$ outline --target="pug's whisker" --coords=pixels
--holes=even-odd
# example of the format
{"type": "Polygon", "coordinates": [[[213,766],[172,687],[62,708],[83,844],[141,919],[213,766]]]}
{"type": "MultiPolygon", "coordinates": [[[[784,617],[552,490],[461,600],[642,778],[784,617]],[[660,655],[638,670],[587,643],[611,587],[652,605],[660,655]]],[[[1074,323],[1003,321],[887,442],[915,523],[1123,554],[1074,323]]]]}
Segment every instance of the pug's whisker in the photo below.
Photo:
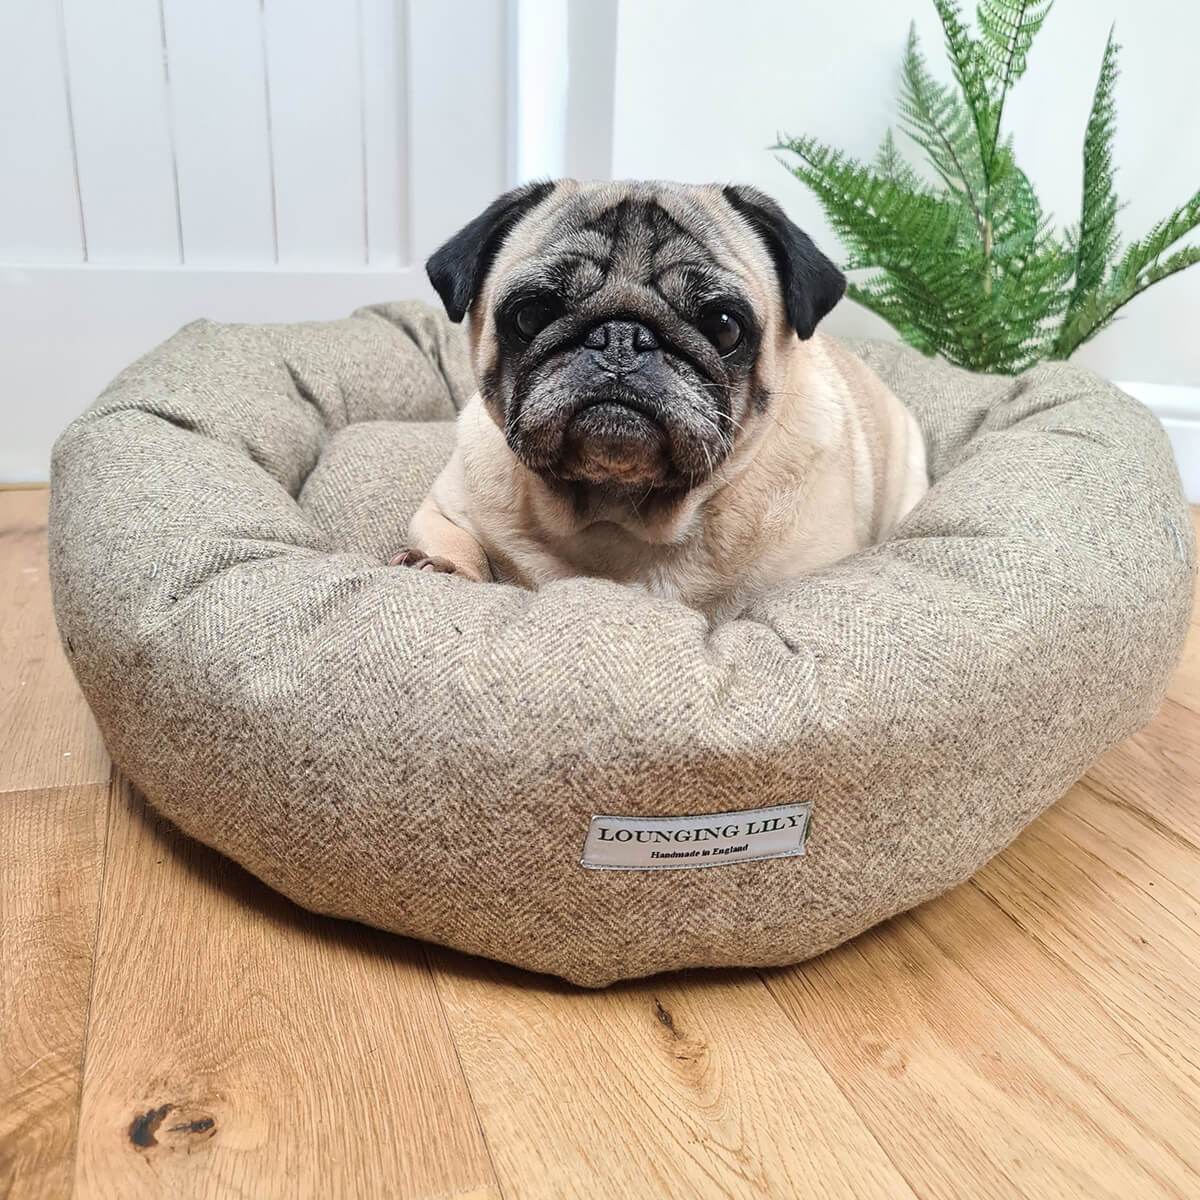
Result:
{"type": "Polygon", "coordinates": [[[727,452],[732,449],[733,438],[717,424],[715,420],[706,414],[697,411],[694,415],[717,434],[723,449],[727,452]]]}

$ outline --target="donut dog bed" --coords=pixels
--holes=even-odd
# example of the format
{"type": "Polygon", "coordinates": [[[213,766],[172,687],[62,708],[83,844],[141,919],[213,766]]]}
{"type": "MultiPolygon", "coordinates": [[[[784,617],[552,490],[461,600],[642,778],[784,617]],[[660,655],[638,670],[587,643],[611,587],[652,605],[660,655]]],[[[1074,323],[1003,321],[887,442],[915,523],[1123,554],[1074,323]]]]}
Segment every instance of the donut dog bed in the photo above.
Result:
{"type": "Polygon", "coordinates": [[[1101,752],[1145,723],[1160,702],[1188,623],[1193,574],[1192,530],[1167,441],[1152,415],[1103,380],[1066,364],[1044,365],[1016,379],[974,376],[890,343],[854,347],[913,410],[928,438],[933,488],[889,542],[765,593],[737,618],[711,628],[698,612],[603,580],[573,579],[534,592],[385,566],[453,444],[452,418],[473,391],[464,343],[442,316],[418,304],[390,304],[329,323],[254,327],[193,323],[123,373],[55,446],[50,541],[56,613],[66,649],[116,763],[167,817],[303,906],[592,985],[679,967],[793,963],[965,880],[1073,783],[1101,752]]]}

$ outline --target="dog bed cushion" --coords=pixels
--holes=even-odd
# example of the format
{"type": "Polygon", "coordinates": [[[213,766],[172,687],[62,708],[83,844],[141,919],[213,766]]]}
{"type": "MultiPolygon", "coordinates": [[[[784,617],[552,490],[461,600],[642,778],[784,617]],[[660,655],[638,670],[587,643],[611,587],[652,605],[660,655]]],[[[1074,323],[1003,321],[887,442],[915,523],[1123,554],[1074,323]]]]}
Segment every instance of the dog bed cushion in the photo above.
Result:
{"type": "Polygon", "coordinates": [[[423,305],[374,306],[332,323],[254,327],[195,322],[123,373],[59,439],[53,461],[51,557],[57,615],[65,646],[116,763],[166,816],[304,906],[593,985],[678,967],[796,962],[967,878],[1071,785],[1101,752],[1145,723],[1160,701],[1188,624],[1193,572],[1192,530],[1167,441],[1151,414],[1106,382],[1070,365],[1044,365],[1016,379],[974,376],[890,343],[854,347],[914,411],[929,441],[933,488],[889,542],[761,595],[740,617],[711,628],[699,613],[604,580],[570,579],[535,593],[385,565],[454,442],[452,419],[474,388],[461,332],[423,305]],[[806,852],[688,869],[596,870],[580,862],[593,816],[692,816],[779,807],[808,816],[806,852]]]}

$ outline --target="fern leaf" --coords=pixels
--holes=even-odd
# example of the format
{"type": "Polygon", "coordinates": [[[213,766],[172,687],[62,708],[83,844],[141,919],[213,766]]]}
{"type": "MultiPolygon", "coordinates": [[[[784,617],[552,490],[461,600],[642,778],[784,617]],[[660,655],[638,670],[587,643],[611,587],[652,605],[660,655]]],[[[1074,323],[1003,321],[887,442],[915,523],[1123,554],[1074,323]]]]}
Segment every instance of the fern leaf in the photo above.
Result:
{"type": "Polygon", "coordinates": [[[1034,39],[1050,10],[1053,0],[981,0],[976,11],[981,34],[977,44],[982,71],[991,85],[992,107],[989,141],[982,141],[984,169],[990,176],[996,151],[1003,111],[1010,86],[1025,72],[1028,53],[1034,39]]]}
{"type": "Polygon", "coordinates": [[[1036,243],[1043,224],[1041,207],[1029,179],[1017,166],[1010,140],[1000,145],[994,157],[993,175],[989,196],[992,217],[993,259],[1002,270],[1007,260],[1027,254],[1036,243]]]}
{"type": "Polygon", "coordinates": [[[1104,288],[1090,294],[1078,306],[1069,319],[1064,321],[1053,348],[1053,358],[1067,358],[1081,345],[1111,324],[1119,311],[1152,285],[1195,264],[1200,262],[1200,245],[1184,248],[1152,264],[1141,274],[1135,277],[1115,278],[1104,288]]]}
{"type": "Polygon", "coordinates": [[[997,96],[1002,97],[1025,72],[1029,52],[1033,42],[1052,6],[1053,0],[980,0],[976,11],[980,34],[978,45],[983,69],[997,96]]]}
{"type": "Polygon", "coordinates": [[[966,108],[951,89],[937,82],[929,72],[922,54],[914,23],[910,28],[902,69],[901,115],[906,132],[927,154],[936,171],[948,187],[964,196],[971,208],[979,228],[983,227],[982,193],[985,183],[972,121],[966,108]]]}
{"type": "Polygon", "coordinates": [[[1157,260],[1136,277],[1114,277],[1107,286],[1086,296],[1068,320],[1064,321],[1053,348],[1052,357],[1063,359],[1068,358],[1078,347],[1112,323],[1119,311],[1155,283],[1200,262],[1200,246],[1186,247],[1163,259],[1157,260]]]}
{"type": "Polygon", "coordinates": [[[927,340],[920,326],[912,320],[906,306],[892,295],[884,279],[876,279],[861,283],[849,282],[846,293],[847,297],[875,314],[895,328],[910,345],[924,353],[931,354],[936,353],[936,346],[927,340]]]}
{"type": "Polygon", "coordinates": [[[1124,277],[1133,276],[1152,269],[1164,253],[1184,236],[1200,227],[1200,189],[1190,199],[1153,227],[1145,237],[1130,244],[1116,269],[1118,275],[1124,277]]]}
{"type": "Polygon", "coordinates": [[[1140,278],[1140,285],[1135,295],[1159,281],[1200,262],[1200,246],[1190,246],[1182,249],[1149,267],[1140,278]]]}
{"type": "Polygon", "coordinates": [[[1112,150],[1115,121],[1114,87],[1118,75],[1117,58],[1119,49],[1110,30],[1101,66],[1086,130],[1083,154],[1083,188],[1081,221],[1075,240],[1075,281],[1068,309],[1069,319],[1085,298],[1101,285],[1119,244],[1116,228],[1116,217],[1119,205],[1114,185],[1112,150]]]}
{"type": "Polygon", "coordinates": [[[913,191],[928,190],[926,185],[917,173],[899,152],[892,130],[888,128],[877,152],[873,166],[875,171],[884,178],[913,191]]]}
{"type": "Polygon", "coordinates": [[[815,193],[836,231],[858,262],[871,266],[885,266],[923,256],[933,256],[957,242],[964,217],[964,206],[890,179],[844,154],[828,148],[812,137],[784,139],[777,148],[790,151],[800,161],[785,165],[815,193]]]}
{"type": "Polygon", "coordinates": [[[946,44],[955,76],[974,124],[980,160],[986,165],[985,149],[994,143],[994,130],[998,125],[984,65],[984,56],[979,45],[969,34],[962,20],[958,0],[934,0],[946,39],[946,44]]]}
{"type": "Polygon", "coordinates": [[[1172,254],[1167,254],[1181,239],[1200,227],[1200,190],[1152,228],[1145,237],[1130,244],[1105,281],[1078,300],[1068,312],[1053,348],[1054,357],[1065,358],[1086,341],[1110,324],[1117,312],[1153,284],[1200,261],[1200,246],[1185,247],[1172,254]]]}

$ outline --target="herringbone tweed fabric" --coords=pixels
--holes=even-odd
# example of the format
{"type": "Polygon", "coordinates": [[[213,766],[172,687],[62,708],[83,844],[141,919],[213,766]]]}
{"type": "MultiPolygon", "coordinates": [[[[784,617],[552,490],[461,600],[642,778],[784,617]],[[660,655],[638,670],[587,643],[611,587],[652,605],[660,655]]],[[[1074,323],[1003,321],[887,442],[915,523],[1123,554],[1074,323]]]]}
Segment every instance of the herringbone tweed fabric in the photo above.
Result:
{"type": "Polygon", "coordinates": [[[696,612],[603,581],[574,579],[535,593],[384,566],[452,443],[451,418],[473,388],[460,335],[428,308],[398,303],[328,323],[273,328],[192,324],[125,372],[60,438],[53,462],[52,564],[59,629],[115,761],[165,815],[303,905],[593,985],[679,966],[788,963],[814,954],[965,879],[1065,790],[1100,753],[1143,723],[1158,705],[1187,627],[1193,572],[1192,533],[1166,437],[1148,412],[1105,382],[1069,365],[1043,366],[1015,380],[975,377],[890,344],[858,348],[916,413],[930,441],[935,486],[892,541],[765,595],[741,618],[710,629],[696,612]],[[807,856],[692,870],[612,872],[581,869],[580,853],[592,814],[695,814],[803,801],[814,802],[807,856]]]}

